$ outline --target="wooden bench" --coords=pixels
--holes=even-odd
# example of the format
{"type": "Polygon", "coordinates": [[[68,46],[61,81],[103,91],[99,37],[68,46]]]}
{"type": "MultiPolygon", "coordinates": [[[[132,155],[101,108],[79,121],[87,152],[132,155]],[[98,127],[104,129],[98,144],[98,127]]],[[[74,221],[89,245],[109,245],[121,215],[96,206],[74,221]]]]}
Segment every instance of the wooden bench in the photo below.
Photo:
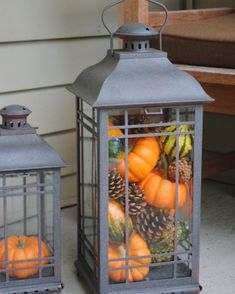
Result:
{"type": "MultiPolygon", "coordinates": [[[[235,115],[235,69],[212,67],[181,64],[176,64],[179,68],[189,73],[197,79],[208,94],[215,99],[215,102],[204,106],[205,111],[208,112],[230,115],[235,115]]],[[[149,5],[147,1],[143,0],[128,0],[123,3],[121,10],[121,19],[122,23],[135,22],[140,22],[148,24],[155,28],[159,28],[163,21],[164,13],[156,11],[153,12],[149,11],[149,5]]],[[[169,11],[169,16],[168,25],[183,23],[187,25],[189,23],[224,16],[235,12],[235,9],[231,8],[221,8],[219,9],[187,10],[177,11],[169,11]]],[[[204,162],[203,169],[203,177],[206,178],[213,176],[223,171],[235,168],[235,151],[228,154],[223,154],[204,162]]]]}

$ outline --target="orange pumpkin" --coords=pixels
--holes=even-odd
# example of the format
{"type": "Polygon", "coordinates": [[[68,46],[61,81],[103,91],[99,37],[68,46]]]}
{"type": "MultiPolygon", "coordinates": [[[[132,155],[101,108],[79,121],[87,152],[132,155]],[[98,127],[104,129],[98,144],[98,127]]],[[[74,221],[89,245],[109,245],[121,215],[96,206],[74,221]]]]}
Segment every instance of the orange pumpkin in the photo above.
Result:
{"type": "MultiPolygon", "coordinates": [[[[116,129],[112,129],[108,131],[108,135],[111,136],[123,136],[123,132],[119,129],[118,128],[116,129]]],[[[110,127],[114,126],[112,121],[110,118],[108,121],[109,128],[110,127]]]]}
{"type": "MultiPolygon", "coordinates": [[[[129,182],[137,182],[143,179],[148,176],[157,163],[159,158],[160,152],[160,148],[158,143],[155,137],[148,137],[144,138],[139,138],[137,141],[128,155],[128,174],[129,182]]],[[[124,179],[125,175],[125,159],[122,159],[120,163],[118,164],[117,168],[124,179]]]]}
{"type": "MultiPolygon", "coordinates": [[[[136,266],[147,265],[144,267],[139,267],[135,268],[135,267],[128,269],[128,281],[131,282],[140,281],[144,279],[148,275],[149,271],[149,265],[151,262],[151,257],[144,258],[138,259],[128,261],[128,266],[136,266]]],[[[146,242],[138,233],[134,231],[130,237],[128,246],[129,250],[129,257],[142,257],[151,255],[150,251],[146,242]]],[[[108,258],[111,259],[126,258],[126,251],[125,244],[118,245],[110,243],[109,247],[108,258]]],[[[118,269],[120,270],[109,271],[109,276],[112,281],[117,282],[122,282],[126,281],[126,273],[125,269],[118,269]]],[[[110,269],[113,269],[126,266],[125,260],[121,261],[109,261],[108,265],[110,269]]]]}
{"type": "MultiPolygon", "coordinates": [[[[39,267],[40,261],[26,261],[32,259],[39,259],[39,241],[37,237],[33,236],[30,237],[26,236],[12,236],[8,238],[8,262],[14,262],[9,264],[9,276],[19,278],[26,278],[36,274],[40,271],[38,268],[31,269],[27,269],[23,270],[22,268],[37,266],[39,267]],[[13,263],[17,261],[23,261],[18,263],[13,263]]],[[[0,240],[0,263],[6,262],[5,255],[5,240],[0,240]]],[[[48,249],[46,244],[42,240],[41,247],[41,254],[42,258],[48,257],[49,253],[48,249]]],[[[45,260],[40,263],[45,264],[49,262],[45,260]]],[[[0,269],[5,269],[5,266],[1,266],[0,269]]]]}
{"type": "MultiPolygon", "coordinates": [[[[140,188],[144,190],[145,199],[147,203],[158,208],[167,209],[175,209],[176,205],[176,183],[175,183],[163,178],[159,171],[152,171],[144,180],[139,183],[140,188]]],[[[179,183],[178,194],[178,208],[182,207],[187,201],[189,192],[189,188],[187,183],[183,184],[179,183]]]]}

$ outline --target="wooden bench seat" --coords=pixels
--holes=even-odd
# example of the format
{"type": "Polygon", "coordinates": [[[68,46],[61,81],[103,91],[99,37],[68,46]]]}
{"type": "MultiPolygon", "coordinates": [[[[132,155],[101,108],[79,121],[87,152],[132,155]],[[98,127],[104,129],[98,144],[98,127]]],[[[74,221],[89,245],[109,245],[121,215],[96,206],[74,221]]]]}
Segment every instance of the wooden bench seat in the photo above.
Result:
{"type": "MultiPolygon", "coordinates": [[[[174,63],[187,64],[212,67],[229,68],[235,69],[235,13],[229,13],[229,14],[212,18],[184,23],[181,22],[177,24],[169,25],[163,33],[163,48],[168,54],[168,58],[174,63]]],[[[156,45],[152,47],[155,47],[159,44],[155,41],[156,45]]]]}

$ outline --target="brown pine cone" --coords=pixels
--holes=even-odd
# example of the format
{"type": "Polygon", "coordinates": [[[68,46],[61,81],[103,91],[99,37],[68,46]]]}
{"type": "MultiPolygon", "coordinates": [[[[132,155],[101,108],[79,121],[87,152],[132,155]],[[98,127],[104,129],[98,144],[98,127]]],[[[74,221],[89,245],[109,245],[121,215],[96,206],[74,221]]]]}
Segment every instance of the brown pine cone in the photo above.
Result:
{"type": "MultiPolygon", "coordinates": [[[[180,183],[184,183],[190,181],[192,177],[192,169],[193,165],[191,160],[187,157],[183,157],[178,161],[179,171],[179,179],[180,183]]],[[[174,160],[168,167],[168,176],[171,181],[175,182],[176,180],[176,160],[174,160]]]]}
{"type": "MultiPolygon", "coordinates": [[[[128,122],[128,123],[129,126],[134,125],[151,124],[155,122],[150,120],[147,116],[148,115],[143,114],[138,114],[134,115],[129,115],[128,122]]],[[[162,131],[162,127],[147,127],[149,128],[142,127],[139,128],[130,128],[129,130],[129,134],[134,134],[153,133],[157,133],[162,131]]],[[[123,125],[124,123],[124,118],[123,116],[119,116],[114,119],[115,123],[115,125],[123,125]]]]}
{"type": "Polygon", "coordinates": [[[125,183],[119,172],[115,169],[114,169],[109,172],[109,197],[112,199],[118,200],[119,199],[123,197],[124,197],[125,193],[125,183]]]}
{"type": "Polygon", "coordinates": [[[144,210],[143,212],[138,215],[137,216],[135,220],[135,225],[137,230],[145,240],[149,242],[152,241],[156,240],[158,238],[167,230],[169,226],[172,222],[172,218],[169,213],[169,211],[166,211],[162,209],[159,209],[149,205],[147,205],[144,210]]]}
{"type": "MultiPolygon", "coordinates": [[[[135,184],[130,184],[129,186],[128,193],[129,209],[129,213],[131,216],[135,216],[139,214],[144,210],[147,205],[147,204],[144,197],[144,192],[135,184]]],[[[121,197],[123,198],[119,198],[119,202],[121,203],[124,208],[125,206],[125,197],[121,197]]]]}

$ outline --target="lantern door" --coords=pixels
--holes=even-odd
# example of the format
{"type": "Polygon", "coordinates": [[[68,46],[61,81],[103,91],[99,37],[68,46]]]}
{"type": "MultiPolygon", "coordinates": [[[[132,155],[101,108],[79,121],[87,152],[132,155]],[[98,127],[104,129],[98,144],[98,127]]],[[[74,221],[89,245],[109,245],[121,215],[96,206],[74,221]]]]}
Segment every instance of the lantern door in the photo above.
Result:
{"type": "Polygon", "coordinates": [[[30,293],[35,290],[39,291],[40,289],[58,291],[61,289],[60,284],[60,172],[58,168],[51,170],[46,170],[11,172],[5,172],[0,174],[0,291],[2,287],[6,293],[11,293],[9,289],[14,289],[12,293],[18,293],[15,288],[20,289],[24,292],[30,293]]]}
{"type": "Polygon", "coordinates": [[[186,106],[175,107],[148,107],[136,109],[101,111],[101,136],[100,140],[101,148],[100,153],[103,172],[100,176],[100,183],[103,183],[100,196],[103,212],[99,219],[107,225],[100,227],[103,242],[108,241],[101,250],[103,276],[101,283],[105,292],[109,292],[127,289],[137,289],[154,287],[162,293],[166,286],[175,288],[198,290],[198,264],[200,208],[200,183],[202,106],[186,106]],[[102,232],[103,228],[107,232],[102,232]]]}

